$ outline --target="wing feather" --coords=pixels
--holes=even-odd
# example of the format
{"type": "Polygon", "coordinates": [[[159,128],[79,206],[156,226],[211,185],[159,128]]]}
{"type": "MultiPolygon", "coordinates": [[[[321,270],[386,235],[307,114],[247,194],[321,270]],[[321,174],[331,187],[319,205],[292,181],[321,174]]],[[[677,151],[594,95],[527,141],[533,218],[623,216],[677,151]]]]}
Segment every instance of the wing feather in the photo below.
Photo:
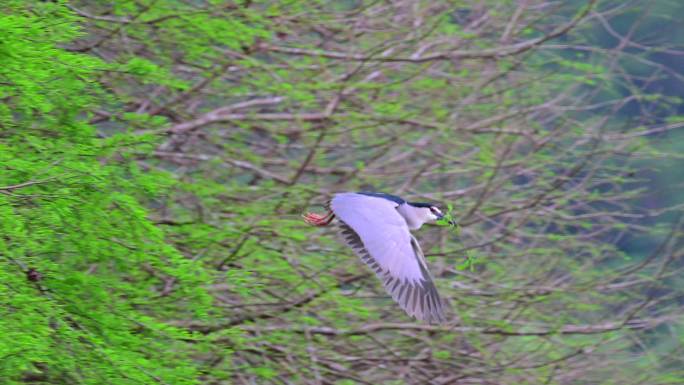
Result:
{"type": "Polygon", "coordinates": [[[397,203],[379,197],[352,193],[342,193],[335,196],[331,202],[331,208],[340,220],[341,234],[346,244],[351,247],[364,263],[368,265],[382,281],[385,289],[398,304],[411,316],[430,322],[444,322],[445,318],[443,305],[427,267],[424,256],[416,239],[411,235],[404,219],[396,210],[397,203]]]}

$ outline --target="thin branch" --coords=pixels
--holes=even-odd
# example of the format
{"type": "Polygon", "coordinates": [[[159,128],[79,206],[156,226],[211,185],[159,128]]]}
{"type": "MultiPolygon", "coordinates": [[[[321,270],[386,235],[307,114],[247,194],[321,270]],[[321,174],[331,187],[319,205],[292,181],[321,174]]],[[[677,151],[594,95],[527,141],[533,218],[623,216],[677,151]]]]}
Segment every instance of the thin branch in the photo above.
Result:
{"type": "Polygon", "coordinates": [[[520,43],[479,50],[458,50],[450,52],[443,52],[417,57],[367,56],[369,55],[323,50],[314,50],[290,47],[285,47],[262,43],[258,47],[263,50],[301,56],[309,56],[350,61],[375,62],[390,62],[421,63],[444,60],[485,59],[501,58],[522,53],[542,44],[547,41],[563,35],[573,28],[592,11],[598,0],[590,0],[586,6],[569,22],[555,29],[550,33],[538,38],[528,40],[520,43]]]}

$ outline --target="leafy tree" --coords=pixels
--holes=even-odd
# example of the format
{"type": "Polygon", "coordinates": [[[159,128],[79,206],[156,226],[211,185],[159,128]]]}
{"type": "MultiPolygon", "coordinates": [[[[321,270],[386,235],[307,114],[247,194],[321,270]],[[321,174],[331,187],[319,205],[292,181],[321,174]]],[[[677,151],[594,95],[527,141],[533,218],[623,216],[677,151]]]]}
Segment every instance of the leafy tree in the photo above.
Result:
{"type": "Polygon", "coordinates": [[[95,127],[87,122],[87,115],[101,103],[111,101],[96,80],[99,72],[117,69],[93,56],[71,52],[59,47],[81,35],[73,13],[61,4],[37,3],[27,8],[23,1],[5,2],[0,20],[0,31],[5,38],[0,46],[2,90],[0,157],[2,172],[0,192],[0,258],[4,261],[0,270],[2,314],[0,325],[0,371],[5,384],[37,381],[50,383],[125,384],[162,382],[178,384],[193,383],[197,372],[191,360],[192,354],[201,350],[190,333],[161,322],[163,318],[180,310],[175,304],[184,303],[182,314],[200,318],[208,311],[208,297],[201,287],[205,275],[165,241],[165,234],[148,219],[148,211],[143,204],[165,196],[175,183],[167,173],[145,172],[131,160],[132,151],[148,147],[153,141],[121,132],[106,138],[97,138],[95,127]],[[162,289],[171,280],[184,283],[171,293],[162,289]]]}

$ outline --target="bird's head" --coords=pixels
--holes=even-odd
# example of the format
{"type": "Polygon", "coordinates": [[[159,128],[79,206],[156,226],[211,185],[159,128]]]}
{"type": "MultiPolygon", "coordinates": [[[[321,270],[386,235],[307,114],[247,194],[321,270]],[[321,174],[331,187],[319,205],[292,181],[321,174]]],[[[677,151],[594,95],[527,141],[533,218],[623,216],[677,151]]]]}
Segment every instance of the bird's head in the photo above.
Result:
{"type": "Polygon", "coordinates": [[[446,216],[437,205],[431,203],[415,202],[408,202],[407,204],[412,207],[419,218],[416,218],[420,221],[424,223],[429,223],[438,221],[442,219],[446,219],[450,225],[455,225],[455,223],[452,219],[444,217],[446,216]]]}

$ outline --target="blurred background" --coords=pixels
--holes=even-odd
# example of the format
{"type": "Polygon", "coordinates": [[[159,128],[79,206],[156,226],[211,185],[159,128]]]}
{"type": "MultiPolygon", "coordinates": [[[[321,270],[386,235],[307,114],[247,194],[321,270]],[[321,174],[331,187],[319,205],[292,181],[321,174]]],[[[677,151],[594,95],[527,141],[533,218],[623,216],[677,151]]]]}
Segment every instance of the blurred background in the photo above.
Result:
{"type": "Polygon", "coordinates": [[[0,274],[0,376],[2,384],[683,384],[682,264],[684,112],[684,8],[679,0],[242,1],[199,0],[41,1],[0,1],[0,274]],[[380,191],[451,208],[460,230],[428,225],[417,233],[440,292],[450,305],[447,324],[429,325],[410,319],[388,296],[370,270],[339,242],[335,228],[311,228],[300,219],[304,211],[320,212],[335,191],[380,191]]]}

